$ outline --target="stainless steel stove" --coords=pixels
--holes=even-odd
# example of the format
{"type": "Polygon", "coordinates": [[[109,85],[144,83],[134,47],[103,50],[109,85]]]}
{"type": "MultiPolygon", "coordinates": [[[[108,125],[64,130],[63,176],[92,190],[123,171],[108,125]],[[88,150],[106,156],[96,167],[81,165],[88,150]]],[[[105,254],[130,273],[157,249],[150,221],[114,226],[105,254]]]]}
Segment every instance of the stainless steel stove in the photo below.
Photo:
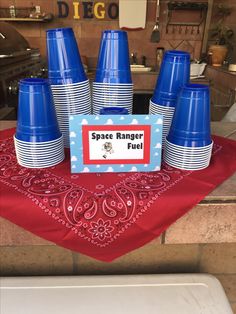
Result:
{"type": "Polygon", "coordinates": [[[17,112],[18,86],[19,80],[26,77],[46,77],[45,62],[41,57],[38,49],[31,49],[25,38],[21,35],[8,23],[0,22],[0,119],[16,119],[17,112]]]}

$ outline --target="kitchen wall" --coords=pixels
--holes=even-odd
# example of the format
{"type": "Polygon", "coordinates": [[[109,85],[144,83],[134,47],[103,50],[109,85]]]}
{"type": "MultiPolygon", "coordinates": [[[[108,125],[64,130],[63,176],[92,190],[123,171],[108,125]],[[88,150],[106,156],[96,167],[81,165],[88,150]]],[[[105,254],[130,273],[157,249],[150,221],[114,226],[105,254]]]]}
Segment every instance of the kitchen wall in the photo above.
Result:
{"type": "MultiPolygon", "coordinates": [[[[234,34],[234,35],[230,40],[232,46],[228,54],[228,58],[229,63],[236,63],[236,0],[223,0],[225,1],[219,0],[214,0],[213,5],[212,15],[210,28],[214,26],[219,20],[221,17],[218,13],[218,7],[219,5],[223,5],[229,7],[231,10],[231,14],[226,17],[224,22],[223,24],[227,27],[233,30],[234,34]]],[[[214,44],[215,40],[211,38],[209,38],[208,44],[214,44]]]]}
{"type": "MultiPolygon", "coordinates": [[[[42,12],[53,13],[55,17],[53,21],[49,23],[12,23],[21,34],[26,37],[32,47],[39,47],[43,56],[46,56],[46,29],[58,27],[73,27],[76,37],[78,41],[81,54],[87,56],[90,67],[95,67],[99,48],[101,32],[106,29],[119,29],[119,24],[118,20],[111,20],[106,13],[105,20],[91,19],[84,19],[81,11],[81,20],[74,19],[73,0],[65,0],[69,5],[69,16],[66,18],[58,18],[58,5],[56,0],[0,0],[0,8],[7,7],[14,5],[18,8],[40,5],[42,12]]],[[[155,52],[157,47],[163,47],[166,49],[177,49],[189,51],[193,59],[200,59],[205,22],[202,24],[198,31],[198,27],[169,27],[167,32],[166,24],[168,17],[167,1],[160,0],[161,9],[160,18],[161,41],[158,43],[151,43],[150,40],[151,33],[155,23],[156,0],[148,0],[148,5],[146,29],[139,31],[128,31],[130,52],[136,52],[140,63],[142,54],[146,56],[148,65],[155,65],[155,52]]],[[[217,21],[216,8],[218,4],[222,3],[228,5],[232,8],[232,13],[226,18],[225,23],[236,32],[236,1],[226,0],[214,0],[213,10],[211,22],[211,25],[217,21]]],[[[199,12],[187,11],[182,13],[180,12],[173,14],[173,21],[189,22],[195,22],[199,21],[199,12]]],[[[234,49],[230,56],[231,61],[236,62],[236,34],[234,37],[234,49]]],[[[108,5],[112,2],[118,3],[119,0],[101,0],[108,5]]],[[[204,2],[200,0],[191,0],[187,2],[204,2]]],[[[80,4],[80,8],[82,8],[82,2],[87,0],[79,0],[80,4]]]]}
{"type": "MultiPolygon", "coordinates": [[[[64,0],[69,4],[70,8],[69,16],[66,18],[57,18],[58,12],[57,0],[50,1],[46,0],[1,0],[0,7],[8,7],[11,5],[18,7],[30,7],[33,5],[40,5],[42,11],[55,14],[55,19],[50,23],[12,23],[21,34],[26,37],[32,47],[39,47],[42,55],[46,55],[46,45],[45,30],[49,28],[62,27],[73,27],[76,37],[78,41],[81,55],[85,55],[89,60],[90,67],[96,67],[96,59],[98,54],[101,32],[106,29],[119,29],[118,20],[112,20],[107,17],[103,20],[98,20],[94,18],[90,20],[86,19],[77,20],[73,19],[73,0],[64,0]]],[[[161,1],[160,27],[161,35],[161,41],[158,43],[151,43],[150,40],[151,33],[155,23],[156,0],[148,0],[148,7],[146,29],[139,31],[128,31],[130,52],[136,52],[140,63],[143,54],[147,57],[147,65],[155,65],[155,52],[157,47],[163,47],[166,49],[176,49],[189,51],[193,59],[200,57],[204,28],[204,22],[201,26],[198,31],[197,27],[168,28],[168,33],[166,32],[167,12],[167,1],[161,1]]],[[[189,21],[194,22],[199,20],[199,12],[187,11],[187,13],[175,15],[173,17],[175,21],[187,22],[189,21]]],[[[114,0],[111,2],[118,2],[118,0],[114,0]]],[[[108,3],[112,1],[104,0],[108,3]]]]}

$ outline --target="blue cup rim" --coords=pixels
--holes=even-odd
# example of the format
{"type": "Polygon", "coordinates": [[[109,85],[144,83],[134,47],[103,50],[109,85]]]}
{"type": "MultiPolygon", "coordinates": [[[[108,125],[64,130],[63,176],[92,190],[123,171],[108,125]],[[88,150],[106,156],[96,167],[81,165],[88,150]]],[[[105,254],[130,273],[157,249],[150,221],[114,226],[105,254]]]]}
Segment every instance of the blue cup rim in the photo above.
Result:
{"type": "Polygon", "coordinates": [[[209,90],[209,86],[208,85],[200,84],[192,83],[194,84],[189,83],[191,84],[187,84],[183,86],[183,90],[186,89],[186,90],[195,91],[200,91],[209,90]]]}
{"type": "Polygon", "coordinates": [[[112,30],[105,30],[104,33],[126,33],[126,31],[122,30],[114,30],[110,29],[112,30]]]}
{"type": "Polygon", "coordinates": [[[47,79],[39,78],[26,78],[21,80],[20,79],[20,84],[23,85],[41,85],[39,86],[43,85],[47,85],[49,84],[47,79]]]}
{"type": "Polygon", "coordinates": [[[190,53],[185,51],[177,50],[168,50],[164,53],[166,54],[177,57],[178,56],[186,56],[190,57],[190,53]]]}
{"type": "Polygon", "coordinates": [[[74,35],[73,28],[69,27],[64,27],[66,28],[55,28],[46,30],[47,38],[47,40],[56,40],[67,37],[69,34],[69,36],[74,35]]]}
{"type": "Polygon", "coordinates": [[[72,30],[72,27],[62,27],[60,28],[55,28],[46,30],[46,32],[52,32],[61,31],[68,30],[72,30]]]}
{"type": "Polygon", "coordinates": [[[125,30],[106,30],[102,32],[104,33],[102,34],[108,34],[115,33],[113,34],[120,33],[120,34],[123,33],[123,34],[128,32],[124,31],[125,30]]]}

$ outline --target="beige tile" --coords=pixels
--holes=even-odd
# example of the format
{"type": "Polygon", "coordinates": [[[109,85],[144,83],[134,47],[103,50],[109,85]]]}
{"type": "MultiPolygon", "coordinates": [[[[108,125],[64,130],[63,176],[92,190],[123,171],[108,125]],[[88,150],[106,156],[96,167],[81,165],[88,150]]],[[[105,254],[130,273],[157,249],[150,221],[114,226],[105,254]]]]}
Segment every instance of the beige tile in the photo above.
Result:
{"type": "Polygon", "coordinates": [[[214,274],[235,274],[236,272],[236,243],[231,243],[233,244],[210,244],[202,245],[201,249],[201,253],[199,267],[200,272],[206,272],[214,274]]]}
{"type": "Polygon", "coordinates": [[[216,276],[220,281],[224,289],[228,299],[231,303],[236,302],[236,274],[228,275],[216,275],[216,276]]]}
{"type": "Polygon", "coordinates": [[[236,174],[234,174],[215,189],[204,199],[209,200],[222,200],[220,201],[227,200],[236,200],[236,174]]]}
{"type": "Polygon", "coordinates": [[[0,247],[0,255],[1,275],[5,276],[34,275],[64,275],[73,273],[73,263],[71,251],[55,246],[28,246],[24,247],[0,247]]]}
{"type": "Polygon", "coordinates": [[[211,129],[213,134],[226,137],[231,134],[232,134],[232,132],[236,130],[236,124],[231,122],[229,122],[221,124],[221,127],[219,127],[219,122],[212,122],[211,125],[211,129]]]}
{"type": "Polygon", "coordinates": [[[236,140],[236,130],[235,132],[231,134],[228,138],[234,140],[236,140]]]}
{"type": "Polygon", "coordinates": [[[16,126],[16,121],[0,121],[0,131],[3,130],[10,128],[12,128],[16,126]]]}
{"type": "Polygon", "coordinates": [[[155,241],[122,257],[117,259],[111,263],[107,263],[99,262],[91,258],[89,258],[83,255],[74,254],[75,270],[76,274],[118,274],[153,273],[192,272],[198,271],[198,261],[199,249],[198,245],[161,245],[156,241],[155,241]]]}
{"type": "Polygon", "coordinates": [[[236,302],[230,304],[232,309],[233,313],[236,314],[236,302]]]}
{"type": "Polygon", "coordinates": [[[166,231],[165,240],[165,244],[174,243],[213,243],[236,242],[236,204],[223,205],[209,205],[203,204],[195,207],[187,214],[180,219],[174,224],[166,231]]]}
{"type": "Polygon", "coordinates": [[[36,236],[20,227],[2,218],[0,218],[0,246],[16,246],[37,245],[54,245],[53,243],[45,240],[36,236]]]}

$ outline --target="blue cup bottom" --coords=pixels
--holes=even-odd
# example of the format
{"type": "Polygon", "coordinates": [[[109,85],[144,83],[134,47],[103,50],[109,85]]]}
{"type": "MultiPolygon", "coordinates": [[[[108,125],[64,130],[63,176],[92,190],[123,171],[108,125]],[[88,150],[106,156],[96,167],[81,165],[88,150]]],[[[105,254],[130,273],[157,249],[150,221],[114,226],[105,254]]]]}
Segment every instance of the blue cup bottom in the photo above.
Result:
{"type": "Polygon", "coordinates": [[[94,83],[101,83],[118,84],[132,84],[132,80],[130,79],[121,78],[111,77],[105,77],[101,78],[98,79],[96,77],[94,83]]]}
{"type": "Polygon", "coordinates": [[[112,70],[105,70],[103,71],[97,70],[94,82],[101,83],[122,83],[131,84],[132,82],[131,71],[129,70],[114,71],[112,70]]]}
{"type": "Polygon", "coordinates": [[[176,101],[178,94],[179,93],[175,93],[173,94],[159,90],[158,91],[157,89],[153,95],[153,99],[155,99],[157,101],[161,101],[163,98],[163,100],[176,101]]]}
{"type": "Polygon", "coordinates": [[[187,138],[181,137],[181,138],[174,135],[170,132],[168,136],[167,135],[167,140],[172,144],[184,147],[202,147],[210,145],[212,142],[211,136],[210,135],[200,138],[187,138]]]}
{"type": "Polygon", "coordinates": [[[73,73],[75,74],[70,73],[66,74],[60,73],[54,74],[56,73],[49,72],[48,76],[49,78],[49,83],[52,85],[58,85],[71,84],[83,82],[88,80],[87,76],[83,73],[81,74],[73,73]]]}
{"type": "Polygon", "coordinates": [[[16,139],[27,142],[32,142],[30,143],[37,142],[46,142],[55,140],[61,137],[62,135],[58,128],[57,131],[49,133],[45,133],[45,134],[33,132],[31,134],[29,133],[20,132],[18,128],[15,135],[16,139]]]}
{"type": "Polygon", "coordinates": [[[163,106],[168,107],[175,108],[176,106],[176,101],[177,101],[176,99],[172,99],[160,97],[154,97],[154,95],[151,99],[152,103],[163,106]]]}

